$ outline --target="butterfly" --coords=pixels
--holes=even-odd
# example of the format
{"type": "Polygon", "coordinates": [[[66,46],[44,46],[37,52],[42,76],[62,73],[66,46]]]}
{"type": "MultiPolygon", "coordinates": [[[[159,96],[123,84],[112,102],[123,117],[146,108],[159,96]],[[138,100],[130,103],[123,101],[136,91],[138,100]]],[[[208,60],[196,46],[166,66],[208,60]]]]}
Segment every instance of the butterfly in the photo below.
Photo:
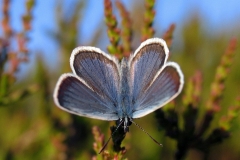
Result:
{"type": "Polygon", "coordinates": [[[141,43],[134,53],[129,56],[129,58],[123,58],[120,63],[117,58],[104,52],[97,48],[88,46],[82,46],[75,48],[72,52],[70,59],[70,65],[73,73],[68,73],[62,74],[57,83],[53,95],[55,104],[61,109],[70,113],[86,117],[102,120],[110,121],[115,120],[124,127],[124,132],[129,132],[129,127],[135,118],[140,118],[151,113],[165,105],[179,95],[182,90],[184,82],[184,76],[178,64],[174,62],[167,62],[169,55],[169,51],[165,41],[159,38],[151,38],[141,43]]]}

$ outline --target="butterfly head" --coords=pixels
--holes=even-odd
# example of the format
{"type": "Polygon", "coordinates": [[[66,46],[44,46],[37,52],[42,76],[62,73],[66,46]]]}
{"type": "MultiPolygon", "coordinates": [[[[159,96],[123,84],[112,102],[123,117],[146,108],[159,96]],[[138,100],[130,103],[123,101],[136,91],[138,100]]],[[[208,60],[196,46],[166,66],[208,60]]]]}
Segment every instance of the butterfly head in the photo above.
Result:
{"type": "Polygon", "coordinates": [[[128,132],[129,132],[129,127],[132,123],[132,118],[127,117],[123,117],[125,118],[122,118],[118,120],[117,121],[117,126],[121,125],[121,127],[123,127],[125,133],[128,132]]]}

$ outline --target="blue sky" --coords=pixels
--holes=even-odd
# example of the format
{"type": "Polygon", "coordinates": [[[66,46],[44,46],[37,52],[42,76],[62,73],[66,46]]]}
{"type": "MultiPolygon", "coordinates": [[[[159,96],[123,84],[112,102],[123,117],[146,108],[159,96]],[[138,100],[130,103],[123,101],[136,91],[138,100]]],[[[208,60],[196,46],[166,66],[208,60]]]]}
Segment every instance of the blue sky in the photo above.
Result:
{"type": "MultiPolygon", "coordinates": [[[[177,24],[178,30],[191,17],[193,13],[198,13],[201,17],[201,22],[208,33],[218,33],[233,27],[240,28],[240,0],[211,0],[213,1],[203,0],[156,0],[156,14],[155,25],[161,24],[161,28],[166,30],[169,25],[173,23],[177,24]]],[[[30,43],[28,45],[33,55],[36,51],[42,51],[47,62],[55,61],[56,63],[55,59],[57,59],[58,46],[51,37],[47,35],[47,30],[56,30],[55,17],[55,8],[58,0],[36,0],[36,5],[33,11],[34,18],[33,23],[33,29],[29,35],[31,39],[30,43]]],[[[96,26],[100,23],[104,23],[103,18],[104,14],[103,5],[103,0],[88,0],[86,4],[85,12],[83,20],[81,24],[81,34],[86,39],[85,43],[91,40],[90,39],[96,26]]],[[[11,5],[11,23],[16,31],[22,31],[21,17],[25,11],[25,0],[12,0],[11,5]]],[[[140,1],[137,0],[127,1],[129,0],[122,0],[128,9],[140,1]]],[[[72,6],[76,0],[63,0],[64,3],[67,10],[71,9],[72,6]]],[[[228,35],[231,36],[235,34],[230,31],[228,35]]],[[[0,0],[0,7],[2,7],[2,0],[0,0]]],[[[0,18],[2,18],[2,14],[0,14],[0,18]]],[[[0,33],[2,36],[2,30],[0,33]]],[[[102,47],[101,45],[96,47],[102,47]]],[[[33,56],[30,58],[34,58],[34,54],[33,56]]]]}

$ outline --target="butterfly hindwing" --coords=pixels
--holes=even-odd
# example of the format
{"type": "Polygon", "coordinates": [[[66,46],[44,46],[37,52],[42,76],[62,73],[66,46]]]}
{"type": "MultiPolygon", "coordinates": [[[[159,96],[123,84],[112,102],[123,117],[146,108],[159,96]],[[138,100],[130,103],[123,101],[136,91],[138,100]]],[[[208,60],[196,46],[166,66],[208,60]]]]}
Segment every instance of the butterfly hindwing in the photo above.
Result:
{"type": "Polygon", "coordinates": [[[80,78],[70,73],[66,74],[63,74],[59,79],[55,89],[54,96],[54,100],[58,107],[68,112],[82,116],[84,116],[97,119],[106,120],[117,120],[118,118],[117,113],[116,115],[116,110],[111,107],[109,107],[109,105],[102,96],[99,95],[80,78]]]}
{"type": "Polygon", "coordinates": [[[177,64],[173,62],[168,62],[156,75],[150,86],[141,96],[138,101],[139,105],[135,108],[135,110],[133,114],[133,118],[139,118],[144,116],[160,108],[175,98],[181,91],[183,87],[183,75],[178,64],[177,64]]]}

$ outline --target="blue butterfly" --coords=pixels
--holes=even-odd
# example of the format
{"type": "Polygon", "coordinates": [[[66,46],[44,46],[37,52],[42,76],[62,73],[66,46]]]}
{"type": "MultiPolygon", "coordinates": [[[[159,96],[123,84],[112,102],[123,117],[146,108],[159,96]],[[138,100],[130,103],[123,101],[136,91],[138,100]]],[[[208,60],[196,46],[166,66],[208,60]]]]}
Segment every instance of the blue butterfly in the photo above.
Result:
{"type": "Polygon", "coordinates": [[[174,62],[167,62],[169,51],[164,40],[157,38],[152,38],[143,42],[133,54],[131,54],[129,58],[123,58],[121,63],[113,56],[105,53],[98,48],[82,46],[75,48],[72,53],[70,59],[70,65],[73,73],[67,73],[62,75],[59,79],[56,85],[53,97],[56,105],[61,109],[74,114],[86,117],[108,121],[117,120],[124,128],[125,133],[129,130],[129,126],[135,118],[140,118],[162,107],[179,95],[182,90],[184,82],[184,76],[178,64],[174,62]]]}

